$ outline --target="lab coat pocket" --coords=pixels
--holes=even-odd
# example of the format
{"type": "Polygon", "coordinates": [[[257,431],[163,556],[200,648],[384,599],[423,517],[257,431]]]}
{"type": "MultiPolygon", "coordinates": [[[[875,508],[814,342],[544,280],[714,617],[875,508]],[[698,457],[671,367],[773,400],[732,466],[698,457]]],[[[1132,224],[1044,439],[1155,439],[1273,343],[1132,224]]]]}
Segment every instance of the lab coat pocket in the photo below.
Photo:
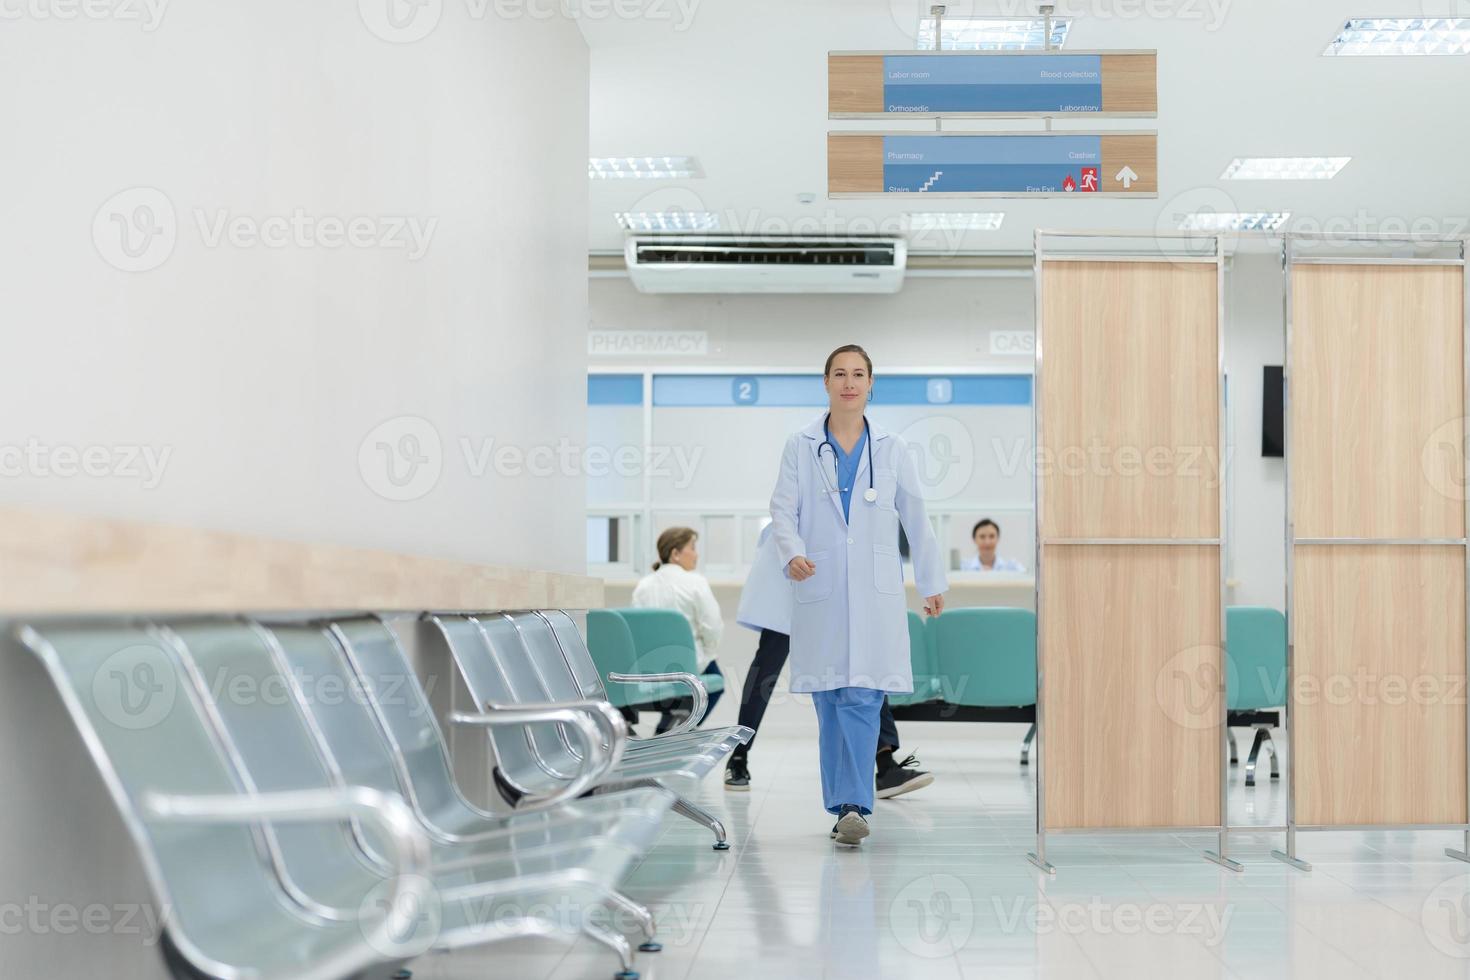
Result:
{"type": "Polygon", "coordinates": [[[815,574],[802,581],[794,582],[795,599],[799,603],[811,603],[827,599],[831,592],[834,575],[830,562],[830,552],[814,552],[806,556],[815,566],[815,574]]]}
{"type": "Polygon", "coordinates": [[[873,562],[874,585],[877,592],[884,594],[900,594],[903,590],[903,582],[902,567],[898,549],[894,547],[874,544],[873,562]]]}

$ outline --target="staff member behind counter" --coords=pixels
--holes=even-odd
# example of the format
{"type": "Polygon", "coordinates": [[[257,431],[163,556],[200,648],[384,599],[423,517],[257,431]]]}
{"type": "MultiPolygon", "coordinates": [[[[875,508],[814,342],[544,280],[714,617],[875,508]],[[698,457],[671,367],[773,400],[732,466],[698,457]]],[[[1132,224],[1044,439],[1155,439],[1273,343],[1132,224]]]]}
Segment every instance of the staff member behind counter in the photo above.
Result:
{"type": "Polygon", "coordinates": [[[972,530],[972,537],[977,549],[977,554],[964,559],[961,565],[960,571],[1024,573],[1025,569],[1021,563],[1012,559],[1000,557],[996,554],[1001,531],[997,523],[989,518],[984,518],[977,522],[972,530]]]}
{"type": "Polygon", "coordinates": [[[870,832],[865,816],[872,812],[880,717],[887,692],[911,692],[912,683],[904,583],[897,539],[900,525],[908,537],[917,587],[928,615],[939,615],[948,586],[935,535],[925,515],[915,464],[901,438],[870,424],[864,413],[873,385],[871,360],[861,347],[848,345],[831,352],[823,369],[829,412],[787,439],[771,501],[772,532],[780,562],[796,591],[791,630],[792,692],[812,694],[818,719],[822,790],[825,809],[838,818],[830,834],[839,846],[857,846],[870,832]]]}

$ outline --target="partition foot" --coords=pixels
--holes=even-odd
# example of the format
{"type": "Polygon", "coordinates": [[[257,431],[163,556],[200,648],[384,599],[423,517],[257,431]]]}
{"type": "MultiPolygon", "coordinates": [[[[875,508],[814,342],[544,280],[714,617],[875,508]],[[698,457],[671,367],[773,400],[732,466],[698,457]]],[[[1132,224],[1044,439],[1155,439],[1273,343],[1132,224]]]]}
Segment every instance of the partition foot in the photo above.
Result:
{"type": "Polygon", "coordinates": [[[1049,875],[1055,876],[1056,872],[1055,867],[1035,852],[1028,852],[1026,856],[1028,861],[1040,870],[1049,875]]]}
{"type": "Polygon", "coordinates": [[[1270,853],[1272,857],[1300,871],[1306,872],[1310,872],[1312,868],[1311,864],[1295,856],[1280,850],[1273,849],[1270,853]]]}
{"type": "Polygon", "coordinates": [[[1444,852],[1448,857],[1464,862],[1470,863],[1470,854],[1462,850],[1451,848],[1446,848],[1444,852]]]}
{"type": "Polygon", "coordinates": [[[1217,852],[1208,850],[1202,853],[1206,859],[1221,866],[1231,871],[1238,872],[1242,872],[1244,868],[1242,864],[1217,852]]]}

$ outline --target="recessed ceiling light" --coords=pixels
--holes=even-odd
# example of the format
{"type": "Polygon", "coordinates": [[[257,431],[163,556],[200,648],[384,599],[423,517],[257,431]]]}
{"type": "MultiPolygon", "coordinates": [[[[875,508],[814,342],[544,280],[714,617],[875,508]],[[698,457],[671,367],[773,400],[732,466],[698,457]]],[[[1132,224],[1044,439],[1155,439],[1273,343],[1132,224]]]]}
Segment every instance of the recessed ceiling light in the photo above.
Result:
{"type": "Polygon", "coordinates": [[[1461,55],[1470,54],[1470,18],[1354,18],[1346,20],[1342,28],[1322,53],[1328,56],[1461,55]]]}
{"type": "MultiPolygon", "coordinates": [[[[1045,50],[1046,29],[1044,18],[1029,18],[945,17],[942,21],[942,50],[1045,50]]],[[[935,18],[923,18],[915,46],[920,50],[935,50],[935,18]]],[[[1052,20],[1052,48],[1059,49],[1064,45],[1071,21],[1064,18],[1052,20]]]]}
{"type": "Polygon", "coordinates": [[[720,225],[718,215],[711,212],[697,211],[676,211],[662,212],[619,212],[614,215],[622,230],[638,232],[703,232],[719,230],[720,225]]]}
{"type": "Polygon", "coordinates": [[[589,158],[589,178],[598,179],[679,179],[703,177],[703,171],[696,159],[689,156],[649,156],[645,157],[619,157],[589,158]]]}
{"type": "Polygon", "coordinates": [[[1281,227],[1290,216],[1290,212],[1197,212],[1184,216],[1178,228],[1186,231],[1273,231],[1281,227]]]}
{"type": "Polygon", "coordinates": [[[1255,157],[1234,159],[1221,175],[1221,179],[1242,180],[1294,180],[1331,179],[1350,161],[1351,157],[1255,157]]]}
{"type": "Polygon", "coordinates": [[[1005,212],[915,212],[907,214],[908,224],[911,230],[940,230],[991,231],[1000,229],[1005,216],[1005,212]]]}

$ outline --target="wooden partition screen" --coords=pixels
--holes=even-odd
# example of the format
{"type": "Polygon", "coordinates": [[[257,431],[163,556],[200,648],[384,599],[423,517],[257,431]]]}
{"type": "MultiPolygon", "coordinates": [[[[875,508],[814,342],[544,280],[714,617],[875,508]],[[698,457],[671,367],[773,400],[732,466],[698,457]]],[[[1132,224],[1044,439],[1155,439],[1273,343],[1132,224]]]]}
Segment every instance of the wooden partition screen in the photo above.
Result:
{"type": "Polygon", "coordinates": [[[1223,468],[1221,291],[1223,256],[1149,260],[1091,255],[1047,257],[1037,236],[1037,541],[1039,697],[1038,849],[1032,860],[1047,871],[1045,833],[1201,829],[1220,831],[1221,850],[1208,856],[1232,867],[1224,848],[1223,468]]]}
{"type": "Polygon", "coordinates": [[[1463,827],[1467,822],[1467,588],[1465,431],[1466,375],[1465,262],[1296,257],[1287,241],[1288,602],[1291,790],[1285,859],[1305,868],[1295,853],[1295,830],[1380,826],[1463,827]]]}

